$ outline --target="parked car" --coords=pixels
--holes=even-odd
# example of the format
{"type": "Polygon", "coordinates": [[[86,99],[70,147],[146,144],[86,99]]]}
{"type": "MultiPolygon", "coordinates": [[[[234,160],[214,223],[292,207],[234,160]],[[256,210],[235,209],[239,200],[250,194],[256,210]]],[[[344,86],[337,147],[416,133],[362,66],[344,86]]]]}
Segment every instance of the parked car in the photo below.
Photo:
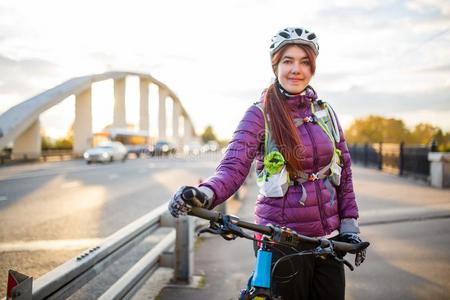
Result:
{"type": "Polygon", "coordinates": [[[130,154],[134,154],[138,159],[141,155],[145,154],[149,155],[149,147],[146,145],[127,145],[126,147],[128,152],[128,157],[130,154]]]}
{"type": "Polygon", "coordinates": [[[194,142],[184,145],[183,150],[186,155],[192,154],[194,155],[198,155],[203,152],[204,152],[204,149],[202,145],[196,142],[194,142]]]}
{"type": "Polygon", "coordinates": [[[220,148],[219,143],[215,141],[208,141],[205,145],[205,152],[211,151],[212,152],[218,151],[220,148]]]}
{"type": "Polygon", "coordinates": [[[149,147],[149,154],[152,156],[160,156],[172,154],[172,155],[176,154],[176,149],[175,145],[167,141],[161,140],[159,141],[157,141],[157,142],[153,147],[149,147]]]}
{"type": "Polygon", "coordinates": [[[87,164],[94,162],[113,162],[114,160],[121,161],[125,161],[127,157],[127,151],[126,147],[122,143],[118,142],[109,142],[107,143],[100,143],[97,147],[87,150],[83,155],[85,160],[87,164]]]}

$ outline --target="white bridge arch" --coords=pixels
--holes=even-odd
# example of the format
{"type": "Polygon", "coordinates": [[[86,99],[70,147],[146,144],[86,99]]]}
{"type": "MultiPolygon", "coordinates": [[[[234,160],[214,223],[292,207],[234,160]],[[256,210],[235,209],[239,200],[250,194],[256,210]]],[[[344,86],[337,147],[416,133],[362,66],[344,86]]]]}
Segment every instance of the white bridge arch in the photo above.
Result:
{"type": "Polygon", "coordinates": [[[125,103],[125,80],[127,76],[138,76],[140,83],[140,102],[139,129],[149,131],[149,95],[148,90],[149,84],[154,84],[159,87],[158,138],[163,139],[167,138],[166,131],[167,126],[165,101],[169,96],[173,101],[172,126],[172,138],[177,145],[189,143],[196,134],[190,117],[182,105],[176,94],[165,85],[148,74],[129,72],[107,72],[107,73],[84,76],[71,79],[59,85],[33,97],[9,109],[0,116],[0,150],[14,141],[13,156],[25,156],[29,158],[36,158],[40,156],[41,152],[40,124],[39,115],[71,95],[75,95],[74,143],[73,150],[75,155],[80,155],[89,147],[92,136],[92,106],[91,87],[93,83],[110,79],[114,79],[114,105],[113,126],[119,128],[126,128],[125,103]],[[183,118],[183,136],[179,136],[179,117],[183,118]]]}

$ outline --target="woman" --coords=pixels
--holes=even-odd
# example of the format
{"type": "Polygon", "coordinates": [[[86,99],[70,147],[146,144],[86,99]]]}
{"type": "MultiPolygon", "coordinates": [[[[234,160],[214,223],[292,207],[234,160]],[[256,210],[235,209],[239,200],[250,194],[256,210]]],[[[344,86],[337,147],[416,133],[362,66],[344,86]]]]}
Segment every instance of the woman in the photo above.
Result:
{"type": "MultiPolygon", "coordinates": [[[[351,161],[342,130],[333,111],[329,105],[318,99],[316,93],[309,83],[316,70],[316,58],[319,52],[319,47],[316,35],[302,28],[286,28],[277,33],[272,39],[270,52],[275,80],[263,93],[261,101],[249,108],[240,123],[215,174],[200,185],[199,189],[207,196],[204,203],[187,204],[180,197],[182,187],[169,202],[169,209],[174,216],[187,213],[192,205],[205,207],[211,209],[226,200],[241,186],[249,171],[252,162],[256,157],[256,165],[260,190],[256,203],[255,214],[256,223],[264,225],[269,223],[287,227],[307,236],[333,238],[352,243],[360,242],[358,223],[358,210],[352,184],[351,161]]],[[[286,299],[345,299],[345,278],[343,264],[331,258],[323,259],[310,256],[305,256],[288,262],[276,269],[274,293],[286,299]],[[293,272],[293,265],[301,272],[288,282],[279,279],[293,272]]],[[[366,258],[363,250],[356,255],[355,264],[359,265],[366,258]]],[[[274,251],[274,260],[283,255],[274,251]]]]}

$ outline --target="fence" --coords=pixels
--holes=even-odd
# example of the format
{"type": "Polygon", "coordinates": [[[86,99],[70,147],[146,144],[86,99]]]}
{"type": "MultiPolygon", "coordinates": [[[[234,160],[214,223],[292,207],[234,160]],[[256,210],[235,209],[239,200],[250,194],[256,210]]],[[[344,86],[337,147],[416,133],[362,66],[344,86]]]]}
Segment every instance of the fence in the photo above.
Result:
{"type": "Polygon", "coordinates": [[[171,230],[146,254],[130,269],[105,292],[98,299],[122,299],[131,296],[152,273],[160,266],[170,267],[174,268],[174,278],[179,282],[188,282],[192,276],[193,262],[193,235],[194,231],[193,218],[187,217],[175,219],[168,214],[167,204],[164,204],[105,239],[101,244],[86,251],[77,257],[70,260],[34,281],[31,289],[30,278],[14,271],[9,272],[21,278],[14,287],[8,284],[8,299],[31,299],[35,300],[44,299],[66,299],[82,288],[88,282],[102,272],[116,260],[122,256],[144,239],[161,227],[176,227],[176,230],[171,230]],[[175,247],[176,255],[169,251],[175,247]]]}
{"type": "Polygon", "coordinates": [[[428,159],[428,154],[430,150],[428,146],[420,145],[406,145],[403,143],[398,144],[388,143],[375,143],[377,144],[349,145],[349,150],[353,161],[369,167],[375,167],[381,170],[402,176],[413,176],[424,180],[428,180],[430,173],[430,163],[428,159]]]}
{"type": "MultiPolygon", "coordinates": [[[[8,300],[15,300],[66,299],[81,289],[92,279],[104,271],[114,262],[146,238],[162,227],[174,228],[168,233],[146,254],[98,298],[102,300],[119,299],[129,299],[159,267],[174,268],[173,283],[188,284],[192,278],[194,266],[194,244],[195,240],[194,233],[196,227],[204,226],[207,222],[198,218],[186,217],[174,218],[167,212],[167,204],[163,204],[157,208],[107,238],[99,245],[87,250],[77,257],[68,261],[32,282],[32,278],[14,271],[10,270],[16,284],[10,285],[10,279],[8,279],[8,300]]],[[[225,203],[216,208],[222,213],[226,213],[227,208],[225,203]]]]}
{"type": "Polygon", "coordinates": [[[9,162],[16,161],[23,161],[21,162],[41,160],[45,162],[48,161],[56,161],[69,160],[75,158],[72,150],[55,150],[52,149],[48,150],[44,150],[40,153],[13,153],[10,151],[0,151],[0,164],[5,164],[9,162]]]}

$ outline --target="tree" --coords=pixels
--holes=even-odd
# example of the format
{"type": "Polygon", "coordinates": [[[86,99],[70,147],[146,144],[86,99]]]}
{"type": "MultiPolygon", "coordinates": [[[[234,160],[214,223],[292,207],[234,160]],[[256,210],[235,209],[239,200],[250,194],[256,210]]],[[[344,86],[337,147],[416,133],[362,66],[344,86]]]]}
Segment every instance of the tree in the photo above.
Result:
{"type": "Polygon", "coordinates": [[[398,143],[407,139],[409,133],[403,121],[391,118],[383,118],[385,117],[371,115],[369,117],[361,119],[356,119],[346,131],[345,134],[346,138],[349,143],[375,143],[379,142],[398,143]]]}
{"type": "Polygon", "coordinates": [[[445,135],[441,129],[438,129],[437,133],[435,134],[434,138],[437,144],[437,150],[440,152],[449,152],[450,150],[450,132],[446,132],[445,135]]]}
{"type": "Polygon", "coordinates": [[[46,136],[45,134],[41,134],[41,149],[44,150],[48,150],[52,148],[53,147],[53,143],[50,137],[46,136]]]}
{"type": "Polygon", "coordinates": [[[208,125],[205,130],[201,136],[203,143],[206,143],[210,141],[218,141],[218,140],[211,125],[208,125]]]}
{"type": "Polygon", "coordinates": [[[415,126],[414,130],[411,133],[411,143],[420,144],[430,144],[434,136],[435,137],[438,133],[439,131],[442,136],[442,131],[436,127],[426,123],[419,123],[419,124],[415,126]]]}
{"type": "Polygon", "coordinates": [[[349,144],[378,143],[378,142],[391,143],[397,143],[404,142],[407,144],[415,144],[430,145],[433,140],[436,142],[438,151],[443,152],[450,151],[450,132],[445,133],[439,128],[427,123],[420,123],[415,126],[413,130],[408,130],[402,120],[372,115],[368,117],[355,120],[345,132],[346,139],[349,144]]]}

